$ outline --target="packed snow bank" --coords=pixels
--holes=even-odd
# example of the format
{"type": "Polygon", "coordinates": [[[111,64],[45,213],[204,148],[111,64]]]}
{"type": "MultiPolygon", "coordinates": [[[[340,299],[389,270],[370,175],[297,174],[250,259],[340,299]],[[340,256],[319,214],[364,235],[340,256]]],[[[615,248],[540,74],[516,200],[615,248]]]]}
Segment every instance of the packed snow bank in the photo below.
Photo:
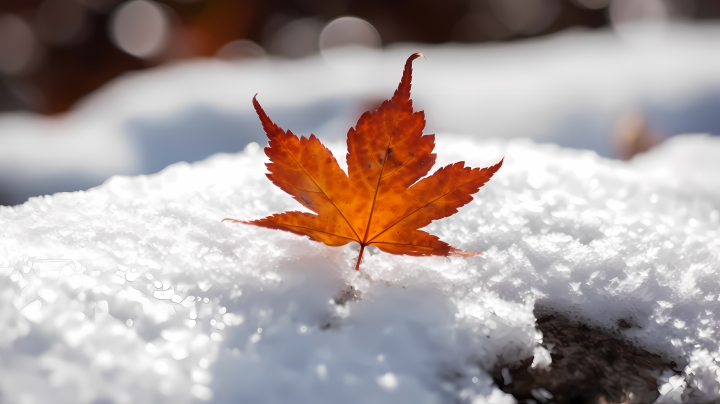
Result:
{"type": "MultiPolygon", "coordinates": [[[[556,310],[577,321],[615,331],[628,340],[679,364],[683,375],[661,375],[659,401],[708,400],[720,397],[716,358],[720,356],[720,286],[716,280],[720,264],[720,188],[706,188],[702,182],[720,172],[720,161],[708,159],[701,163],[686,158],[694,153],[720,154],[720,139],[700,136],[675,138],[676,148],[661,149],[629,163],[605,160],[593,153],[535,144],[526,140],[508,142],[471,140],[438,135],[438,166],[463,159],[473,166],[486,166],[506,156],[504,168],[458,214],[430,225],[428,230],[457,247],[485,254],[474,258],[414,258],[367,251],[360,272],[353,271],[357,246],[331,248],[292,234],[219,221],[224,217],[253,218],[300,207],[263,177],[265,156],[254,143],[237,155],[218,155],[197,164],[178,163],[153,176],[116,177],[89,191],[33,198],[22,206],[0,208],[0,396],[4,402],[40,403],[277,402],[325,402],[510,403],[515,401],[492,384],[488,369],[535,355],[535,366],[548,366],[549,355],[535,326],[534,307],[556,310]],[[633,327],[618,328],[620,318],[633,327]]],[[[330,145],[336,156],[345,155],[343,144],[330,145]]]]}
{"type": "Polygon", "coordinates": [[[67,115],[49,118],[23,114],[0,114],[0,203],[15,204],[40,194],[87,189],[116,174],[133,175],[154,173],[177,161],[199,161],[217,152],[239,152],[250,142],[264,143],[264,135],[250,103],[255,93],[277,123],[301,133],[314,133],[324,139],[342,139],[361,114],[389,97],[396,86],[407,56],[422,51],[428,59],[414,64],[413,98],[416,106],[427,111],[428,132],[468,133],[478,138],[504,138],[527,137],[564,146],[594,150],[605,156],[611,156],[610,136],[619,117],[635,112],[645,116],[650,126],[668,135],[693,132],[720,133],[720,121],[716,112],[720,106],[720,53],[716,52],[720,26],[671,26],[666,42],[645,49],[629,45],[610,31],[567,31],[548,37],[505,44],[459,45],[404,44],[385,49],[373,65],[366,60],[355,60],[362,68],[335,69],[318,56],[295,61],[275,60],[235,63],[212,60],[182,62],[124,76],[91,95],[67,115]]]}

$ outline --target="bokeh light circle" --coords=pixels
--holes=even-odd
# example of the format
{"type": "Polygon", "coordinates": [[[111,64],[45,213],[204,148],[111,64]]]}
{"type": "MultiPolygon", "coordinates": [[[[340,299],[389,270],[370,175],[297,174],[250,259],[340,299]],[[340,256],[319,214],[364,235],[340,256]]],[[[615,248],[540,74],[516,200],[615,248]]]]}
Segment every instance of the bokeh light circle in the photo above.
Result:
{"type": "Polygon", "coordinates": [[[358,46],[369,48],[379,48],[381,45],[381,37],[376,28],[366,21],[355,17],[342,17],[332,21],[326,25],[320,35],[320,47],[321,51],[336,47],[358,46]]]}
{"type": "Polygon", "coordinates": [[[113,14],[110,27],[111,38],[118,47],[129,54],[141,58],[151,58],[161,53],[165,48],[169,39],[170,23],[170,18],[163,7],[154,2],[145,0],[135,0],[123,4],[116,9],[113,14]]]}
{"type": "Polygon", "coordinates": [[[230,42],[221,47],[216,53],[216,57],[222,59],[231,61],[235,60],[254,59],[266,57],[266,52],[261,46],[254,42],[246,39],[241,39],[230,42]]]}
{"type": "Polygon", "coordinates": [[[22,72],[30,65],[35,47],[35,38],[29,25],[21,18],[13,14],[0,15],[0,72],[7,74],[17,74],[22,72]]]}
{"type": "Polygon", "coordinates": [[[366,68],[377,60],[382,42],[379,32],[367,21],[354,17],[342,17],[332,21],[325,26],[320,34],[319,45],[322,57],[329,65],[346,71],[351,70],[357,70],[366,68]]]}
{"type": "Polygon", "coordinates": [[[610,5],[609,12],[609,19],[616,33],[624,40],[629,43],[634,45],[645,46],[661,43],[664,38],[671,15],[671,11],[665,1],[661,0],[613,0],[610,5]]]}

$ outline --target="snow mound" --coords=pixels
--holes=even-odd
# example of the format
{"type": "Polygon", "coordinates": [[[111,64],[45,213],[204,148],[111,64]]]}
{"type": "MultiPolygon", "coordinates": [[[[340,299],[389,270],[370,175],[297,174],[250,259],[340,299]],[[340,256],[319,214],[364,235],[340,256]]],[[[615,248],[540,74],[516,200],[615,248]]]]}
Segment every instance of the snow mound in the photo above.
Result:
{"type": "MultiPolygon", "coordinates": [[[[55,403],[315,402],[511,403],[515,400],[495,387],[488,373],[493,367],[535,356],[535,366],[548,366],[549,355],[535,326],[534,308],[556,310],[577,321],[615,331],[633,343],[678,363],[684,373],[660,377],[660,401],[720,398],[718,372],[720,311],[720,235],[720,189],[705,186],[720,170],[718,159],[690,160],[693,153],[720,156],[720,139],[705,136],[677,137],[674,148],[664,148],[628,163],[603,159],[593,153],[535,144],[528,140],[475,142],[440,134],[438,138],[438,166],[464,159],[470,166],[487,166],[506,156],[505,166],[460,213],[429,225],[428,230],[454,246],[485,254],[474,258],[414,258],[367,251],[360,272],[353,271],[358,246],[331,248],[288,233],[221,222],[222,217],[255,218],[299,207],[264,177],[264,155],[254,143],[237,155],[220,154],[193,165],[178,163],[152,176],[114,177],[93,190],[33,198],[21,206],[0,208],[0,399],[4,402],[55,403]],[[617,327],[621,318],[632,327],[617,327]]],[[[330,145],[336,155],[344,155],[343,144],[330,145]]]]}

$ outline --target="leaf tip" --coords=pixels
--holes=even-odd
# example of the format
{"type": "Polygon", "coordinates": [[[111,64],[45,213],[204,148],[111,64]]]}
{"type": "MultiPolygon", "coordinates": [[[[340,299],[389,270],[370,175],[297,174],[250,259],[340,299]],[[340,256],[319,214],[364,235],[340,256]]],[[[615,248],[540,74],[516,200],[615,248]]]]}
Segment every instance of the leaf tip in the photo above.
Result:
{"type": "Polygon", "coordinates": [[[409,100],[410,96],[411,83],[412,77],[412,62],[416,59],[420,57],[426,58],[422,53],[417,52],[410,55],[406,61],[401,81],[395,93],[393,99],[399,96],[401,100],[402,99],[409,100]]]}
{"type": "MultiPolygon", "coordinates": [[[[252,102],[253,106],[261,121],[261,122],[265,128],[266,127],[266,126],[269,120],[270,121],[267,115],[257,100],[257,96],[258,94],[256,93],[253,98],[252,102]]],[[[267,132],[267,127],[266,129],[267,132]]]]}
{"type": "Polygon", "coordinates": [[[504,156],[500,161],[493,166],[491,167],[492,171],[493,174],[497,172],[502,166],[504,162],[504,156]]]}

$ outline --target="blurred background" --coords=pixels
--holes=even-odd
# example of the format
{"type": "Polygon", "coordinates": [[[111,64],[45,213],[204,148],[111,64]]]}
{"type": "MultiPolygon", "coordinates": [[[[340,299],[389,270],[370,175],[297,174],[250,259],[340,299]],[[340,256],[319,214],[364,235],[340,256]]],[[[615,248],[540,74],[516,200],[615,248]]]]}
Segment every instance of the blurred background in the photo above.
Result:
{"type": "MultiPolygon", "coordinates": [[[[323,0],[1,0],[0,9],[0,204],[17,204],[34,195],[87,188],[96,185],[112,174],[148,174],[176,161],[194,161],[218,151],[237,152],[249,141],[263,142],[258,124],[247,129],[260,135],[245,136],[241,142],[218,142],[198,154],[161,154],[169,138],[142,143],[139,154],[155,152],[164,156],[153,162],[121,164],[95,172],[87,167],[77,169],[49,163],[44,171],[39,169],[43,147],[62,149],[58,138],[75,136],[72,130],[57,130],[51,126],[65,124],[80,101],[126,74],[201,59],[256,66],[261,62],[282,66],[297,61],[321,58],[327,65],[343,59],[343,53],[331,51],[350,45],[383,53],[412,43],[411,49],[457,49],[462,55],[476,52],[496,52],[501,48],[518,54],[529,50],[519,44],[542,42],[542,38],[598,32],[629,58],[653,48],[659,55],[666,51],[656,45],[662,42],[668,26],[684,26],[688,43],[705,34],[693,33],[692,26],[713,26],[720,17],[720,0],[707,0],[323,0]],[[50,141],[38,133],[54,133],[50,141]]],[[[579,121],[592,123],[579,125],[571,118],[557,120],[557,136],[526,134],[539,140],[594,150],[603,156],[627,159],[660,143],[664,137],[690,131],[720,133],[716,111],[720,104],[720,95],[713,79],[695,83],[670,103],[666,93],[659,101],[649,98],[643,107],[625,108],[626,104],[593,118],[591,107],[579,121]],[[564,140],[562,131],[582,131],[594,125],[593,141],[564,140]],[[607,120],[598,130],[597,120],[607,120]]],[[[355,114],[362,107],[371,107],[383,98],[352,90],[347,96],[334,94],[317,106],[328,114],[355,114]]],[[[555,45],[546,57],[561,60],[564,54],[580,54],[598,43],[592,36],[558,52],[555,45]]],[[[471,126],[437,126],[437,130],[468,131],[471,126]]],[[[227,131],[243,130],[243,123],[229,122],[227,131]]],[[[110,141],[84,152],[117,147],[110,141]]],[[[602,77],[588,75],[585,80],[601,85],[602,77]]],[[[321,125],[321,121],[298,125],[311,130],[321,125]]],[[[537,65],[538,83],[543,81],[543,65],[537,65]]],[[[672,72],[658,79],[659,83],[673,80],[672,72]]],[[[533,66],[523,66],[523,75],[533,74],[533,66]]],[[[696,52],[719,52],[709,46],[696,52]]],[[[290,114],[286,126],[296,121],[290,114]]],[[[494,135],[503,135],[502,124],[494,135]]],[[[101,128],[92,136],[103,137],[101,128]]],[[[248,71],[269,71],[267,67],[248,71]]],[[[394,66],[398,77],[401,65],[394,66]]],[[[517,63],[503,56],[508,64],[517,63]]]]}
{"type": "Polygon", "coordinates": [[[68,110],[81,97],[127,71],[144,69],[173,60],[198,57],[249,58],[267,54],[290,58],[299,58],[318,52],[320,32],[334,19],[344,16],[354,16],[367,22],[377,33],[383,45],[401,42],[441,43],[452,42],[476,43],[513,41],[530,37],[547,35],[574,27],[600,28],[629,19],[648,18],[698,20],[720,18],[720,0],[635,1],[618,1],[611,5],[609,0],[451,0],[395,1],[373,0],[175,0],[153,1],[89,0],[3,0],[0,5],[0,111],[28,110],[46,114],[57,114],[68,110]]]}

